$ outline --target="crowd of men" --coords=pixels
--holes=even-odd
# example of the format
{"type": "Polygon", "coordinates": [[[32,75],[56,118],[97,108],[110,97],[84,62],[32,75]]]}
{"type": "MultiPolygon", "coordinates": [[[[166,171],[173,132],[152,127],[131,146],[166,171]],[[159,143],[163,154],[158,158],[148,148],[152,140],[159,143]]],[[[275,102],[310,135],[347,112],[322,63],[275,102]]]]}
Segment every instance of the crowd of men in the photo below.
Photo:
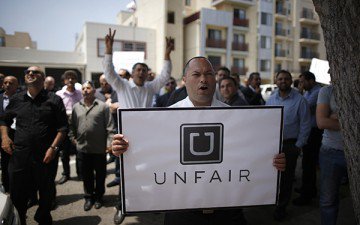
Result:
{"type": "MultiPolygon", "coordinates": [[[[338,195],[339,185],[346,175],[346,163],[343,151],[344,145],[342,140],[332,86],[322,87],[316,83],[315,75],[308,71],[301,74],[299,80],[304,93],[292,87],[293,78],[290,72],[281,69],[276,75],[276,84],[278,88],[265,103],[261,93],[261,75],[257,72],[250,73],[246,86],[241,86],[238,74],[232,74],[228,68],[222,67],[215,71],[209,60],[204,57],[194,57],[186,63],[182,77],[183,84],[177,88],[176,80],[171,75],[172,65],[170,55],[174,47],[172,38],[166,38],[164,61],[161,73],[157,77],[144,62],[133,65],[131,73],[123,69],[116,73],[112,60],[112,50],[115,33],[110,30],[105,39],[106,50],[103,63],[104,73],[99,79],[100,88],[96,89],[93,82],[89,81],[79,85],[77,72],[71,70],[64,72],[63,77],[64,86],[56,92],[55,78],[46,75],[43,69],[37,66],[30,66],[25,72],[26,90],[18,92],[18,79],[12,75],[1,76],[3,81],[0,100],[1,158],[1,182],[5,192],[9,193],[12,200],[19,213],[21,224],[26,224],[26,210],[35,204],[39,205],[34,218],[39,224],[52,224],[51,210],[56,206],[56,184],[63,185],[71,178],[69,161],[71,153],[76,155],[76,179],[84,183],[84,211],[102,208],[105,191],[106,163],[106,153],[111,154],[109,162],[116,161],[115,178],[106,187],[118,186],[120,182],[119,160],[118,156],[126,151],[131,143],[125,138],[126,134],[117,134],[117,109],[160,107],[213,107],[279,105],[284,106],[282,153],[274,156],[273,164],[281,173],[279,202],[274,213],[274,220],[283,221],[287,215],[286,208],[290,201],[298,156],[302,153],[302,186],[295,189],[300,195],[293,200],[293,204],[299,206],[310,204],[319,192],[316,183],[317,166],[320,165],[320,207],[322,224],[336,224],[339,200],[338,195]],[[59,157],[62,161],[63,169],[61,178],[55,182],[59,157]]],[[[241,209],[234,210],[217,210],[205,213],[201,211],[173,213],[166,213],[164,224],[226,224],[248,224],[241,209]]],[[[123,218],[119,195],[117,210],[114,219],[114,224],[120,224],[123,218]]]]}

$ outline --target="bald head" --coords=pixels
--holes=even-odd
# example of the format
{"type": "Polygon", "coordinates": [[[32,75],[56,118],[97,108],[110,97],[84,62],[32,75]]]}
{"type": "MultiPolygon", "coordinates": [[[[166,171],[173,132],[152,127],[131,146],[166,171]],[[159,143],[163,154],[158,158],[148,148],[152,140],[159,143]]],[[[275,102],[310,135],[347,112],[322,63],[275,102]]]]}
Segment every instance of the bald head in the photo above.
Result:
{"type": "Polygon", "coordinates": [[[55,85],[55,81],[54,77],[50,76],[48,76],[45,78],[44,85],[44,89],[50,91],[54,90],[55,85]]]}
{"type": "Polygon", "coordinates": [[[99,78],[99,83],[101,88],[104,93],[109,93],[111,91],[111,87],[110,85],[107,81],[104,74],[102,74],[99,78]]]}
{"type": "Polygon", "coordinates": [[[18,86],[18,81],[16,77],[12,76],[6,76],[4,79],[3,84],[3,88],[5,92],[4,92],[7,96],[11,96],[16,93],[18,86]]]}

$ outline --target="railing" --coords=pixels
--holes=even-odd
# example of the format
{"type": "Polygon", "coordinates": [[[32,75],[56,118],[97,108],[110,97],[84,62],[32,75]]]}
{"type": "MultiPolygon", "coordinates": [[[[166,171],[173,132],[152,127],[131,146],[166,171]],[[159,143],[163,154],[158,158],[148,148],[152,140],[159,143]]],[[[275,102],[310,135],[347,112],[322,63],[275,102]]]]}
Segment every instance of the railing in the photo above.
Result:
{"type": "Polygon", "coordinates": [[[245,67],[232,66],[231,69],[231,73],[236,73],[240,75],[246,75],[246,73],[248,69],[245,67]]]}
{"type": "Polygon", "coordinates": [[[311,39],[316,40],[320,40],[320,35],[319,33],[311,32],[302,32],[300,36],[300,38],[311,39]]]}
{"type": "Polygon", "coordinates": [[[221,48],[226,48],[226,40],[217,39],[213,39],[207,38],[206,41],[206,47],[221,48]]]}
{"type": "Polygon", "coordinates": [[[302,12],[301,17],[302,18],[313,20],[315,20],[315,17],[313,12],[309,10],[305,10],[305,8],[302,12]]]}
{"type": "Polygon", "coordinates": [[[241,51],[248,51],[248,44],[244,43],[237,42],[233,42],[232,45],[232,50],[241,51]]]}
{"type": "Polygon", "coordinates": [[[184,25],[188,24],[200,18],[200,12],[197,12],[185,18],[184,19],[183,21],[184,25]]]}
{"type": "Polygon", "coordinates": [[[288,15],[287,10],[288,12],[287,8],[281,7],[277,7],[276,10],[276,14],[284,15],[288,15]]]}
{"type": "Polygon", "coordinates": [[[233,21],[233,25],[238,26],[244,27],[248,27],[249,25],[249,20],[247,19],[234,18],[233,21]]]}
{"type": "Polygon", "coordinates": [[[318,53],[316,52],[311,51],[309,52],[303,52],[300,54],[300,58],[310,59],[314,58],[318,58],[318,53]]]}

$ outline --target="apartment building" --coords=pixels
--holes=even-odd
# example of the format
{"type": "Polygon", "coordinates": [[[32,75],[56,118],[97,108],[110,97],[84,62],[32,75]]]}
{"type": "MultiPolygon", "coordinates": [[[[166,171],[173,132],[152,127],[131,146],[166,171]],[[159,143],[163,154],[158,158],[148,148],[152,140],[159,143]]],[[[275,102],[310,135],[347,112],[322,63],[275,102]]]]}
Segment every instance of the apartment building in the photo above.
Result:
{"type": "MultiPolygon", "coordinates": [[[[320,24],[311,0],[184,0],[180,1],[166,0],[137,0],[134,12],[126,15],[125,11],[120,13],[121,17],[126,19],[118,20],[121,24],[156,29],[156,51],[157,59],[161,58],[165,43],[165,36],[171,36],[175,38],[175,50],[173,54],[174,68],[174,76],[178,77],[185,62],[193,56],[202,55],[208,57],[216,69],[221,66],[227,66],[233,72],[242,75],[248,75],[252,72],[257,71],[261,73],[264,82],[271,83],[276,72],[281,69],[289,70],[296,75],[305,70],[309,69],[312,57],[326,59],[325,49],[320,24]]],[[[157,68],[160,68],[161,61],[157,60],[157,68]]]]}

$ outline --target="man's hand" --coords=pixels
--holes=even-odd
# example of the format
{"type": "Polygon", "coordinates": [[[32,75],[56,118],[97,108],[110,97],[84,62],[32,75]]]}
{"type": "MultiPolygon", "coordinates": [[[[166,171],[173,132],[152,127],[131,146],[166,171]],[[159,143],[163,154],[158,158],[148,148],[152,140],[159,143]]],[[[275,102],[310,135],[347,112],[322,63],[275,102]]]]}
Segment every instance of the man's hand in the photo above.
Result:
{"type": "Polygon", "coordinates": [[[51,162],[51,159],[52,161],[55,157],[56,153],[53,148],[50,147],[50,149],[49,147],[45,154],[45,158],[44,156],[43,162],[47,164],[51,162]]]}
{"type": "Polygon", "coordinates": [[[12,155],[12,154],[14,147],[13,141],[7,136],[3,136],[2,138],[2,142],[1,146],[4,150],[6,152],[10,155],[12,155]]]}
{"type": "Polygon", "coordinates": [[[284,153],[280,153],[280,154],[275,155],[273,159],[273,165],[277,170],[281,171],[285,171],[286,167],[286,160],[285,155],[284,153]]]}
{"type": "Polygon", "coordinates": [[[166,47],[165,56],[165,60],[170,60],[170,54],[173,49],[174,51],[174,39],[170,37],[166,37],[166,47]]]}
{"type": "Polygon", "coordinates": [[[125,152],[128,148],[129,144],[128,140],[126,140],[122,134],[116,134],[113,136],[112,147],[112,151],[113,155],[118,156],[119,156],[125,152]]]}
{"type": "Polygon", "coordinates": [[[112,34],[111,28],[109,28],[109,32],[105,37],[105,44],[106,48],[105,53],[108,54],[112,54],[113,48],[114,37],[116,32],[116,31],[115,29],[113,33],[112,34]]]}

